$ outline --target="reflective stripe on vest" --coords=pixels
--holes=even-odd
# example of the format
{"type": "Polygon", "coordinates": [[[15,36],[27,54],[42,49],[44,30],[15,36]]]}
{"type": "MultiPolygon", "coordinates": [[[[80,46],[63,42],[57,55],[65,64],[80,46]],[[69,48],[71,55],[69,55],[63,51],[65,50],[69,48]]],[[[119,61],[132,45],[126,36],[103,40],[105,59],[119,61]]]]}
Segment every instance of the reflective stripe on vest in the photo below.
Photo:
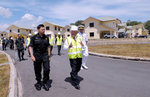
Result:
{"type": "Polygon", "coordinates": [[[80,43],[81,42],[80,38],[77,38],[76,41],[71,37],[69,37],[67,38],[69,46],[72,42],[72,46],[73,47],[69,48],[68,53],[69,60],[70,59],[82,58],[82,47],[80,43]]]}
{"type": "Polygon", "coordinates": [[[60,37],[56,37],[57,39],[57,45],[62,45],[62,37],[58,38],[60,37]]]}
{"type": "Polygon", "coordinates": [[[30,42],[30,38],[27,38],[27,48],[29,46],[30,42]]]}
{"type": "Polygon", "coordinates": [[[50,38],[49,36],[49,43],[52,47],[53,45],[53,37],[50,38]]]}

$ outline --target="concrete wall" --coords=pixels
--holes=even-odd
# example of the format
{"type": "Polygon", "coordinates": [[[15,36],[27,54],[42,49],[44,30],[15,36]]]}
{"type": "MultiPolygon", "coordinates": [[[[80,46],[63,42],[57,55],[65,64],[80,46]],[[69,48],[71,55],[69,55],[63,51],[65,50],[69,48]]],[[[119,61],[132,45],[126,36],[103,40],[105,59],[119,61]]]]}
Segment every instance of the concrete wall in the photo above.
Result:
{"type": "Polygon", "coordinates": [[[25,35],[27,35],[31,32],[32,34],[33,30],[29,29],[20,28],[15,26],[10,26],[8,29],[10,34],[14,32],[18,33],[25,35]],[[20,31],[18,32],[18,28],[20,31]],[[10,31],[11,29],[11,33],[10,31]]]}
{"type": "Polygon", "coordinates": [[[6,32],[0,32],[0,38],[4,38],[2,37],[8,38],[8,33],[6,32]]]}
{"type": "Polygon", "coordinates": [[[85,22],[85,32],[87,35],[89,40],[90,39],[99,39],[100,37],[98,27],[99,29],[99,21],[95,21],[94,19],[91,19],[85,22]],[[94,32],[94,37],[90,37],[90,32],[94,32]],[[94,23],[94,27],[90,27],[89,25],[90,23],[94,23]]]}
{"type": "Polygon", "coordinates": [[[85,21],[84,20],[85,28],[85,32],[87,35],[89,39],[99,39],[103,37],[103,34],[100,34],[104,32],[116,34],[117,33],[116,30],[117,32],[118,28],[117,24],[118,22],[117,23],[114,19],[114,21],[110,21],[104,22],[93,19],[89,19],[85,21]],[[94,37],[90,37],[90,32],[94,32],[94,37]],[[94,23],[94,27],[89,27],[90,22],[91,23],[94,23]],[[110,29],[106,28],[107,27],[115,29],[116,31],[111,31],[110,29]],[[107,26],[105,27],[103,26],[107,26]]]}
{"type": "Polygon", "coordinates": [[[64,31],[64,28],[59,26],[48,23],[44,23],[45,28],[48,26],[50,29],[48,30],[45,29],[45,34],[48,34],[50,32],[53,36],[59,32],[63,35],[64,34],[63,29],[64,31]],[[55,30],[55,26],[57,29],[58,30],[55,30]],[[60,32],[59,30],[60,27],[60,32]]]}

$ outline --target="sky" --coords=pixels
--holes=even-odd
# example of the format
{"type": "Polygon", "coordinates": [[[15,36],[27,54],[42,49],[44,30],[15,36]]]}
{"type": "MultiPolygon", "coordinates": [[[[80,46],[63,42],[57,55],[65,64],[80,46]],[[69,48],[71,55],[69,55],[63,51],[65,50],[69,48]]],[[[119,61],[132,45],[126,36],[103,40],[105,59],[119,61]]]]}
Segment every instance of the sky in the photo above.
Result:
{"type": "Polygon", "coordinates": [[[12,24],[14,24],[21,27],[26,27],[31,28],[35,27],[39,24],[44,23],[45,21],[61,25],[62,26],[68,25],[78,20],[84,20],[89,17],[93,17],[97,18],[105,16],[112,16],[118,18],[123,22],[125,22],[128,20],[146,22],[144,21],[150,20],[150,0],[0,0],[0,31],[2,31],[12,24]]]}

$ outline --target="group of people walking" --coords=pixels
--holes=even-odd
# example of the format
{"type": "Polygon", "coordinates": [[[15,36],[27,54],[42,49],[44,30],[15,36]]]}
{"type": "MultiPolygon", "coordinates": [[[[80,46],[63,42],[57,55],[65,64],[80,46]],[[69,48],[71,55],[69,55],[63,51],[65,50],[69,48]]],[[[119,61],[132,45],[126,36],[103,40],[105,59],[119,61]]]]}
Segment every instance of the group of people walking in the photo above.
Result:
{"type": "Polygon", "coordinates": [[[10,49],[14,49],[14,41],[12,37],[9,37],[9,39],[5,37],[2,37],[1,42],[2,46],[2,50],[6,50],[6,49],[9,44],[10,49]]]}
{"type": "Polygon", "coordinates": [[[58,50],[58,55],[61,55],[61,51],[62,45],[65,50],[68,50],[68,57],[70,62],[71,70],[70,75],[76,89],[80,89],[78,74],[81,69],[88,69],[88,67],[86,65],[87,60],[88,56],[88,39],[85,33],[84,32],[84,26],[80,25],[79,27],[75,26],[71,26],[71,36],[66,37],[65,41],[63,41],[63,38],[59,32],[55,39],[51,34],[46,35],[44,34],[45,32],[45,28],[43,24],[41,24],[37,26],[37,30],[38,32],[36,35],[32,36],[30,41],[29,48],[30,55],[34,65],[34,69],[37,82],[35,85],[35,87],[37,90],[41,90],[42,86],[46,91],[48,91],[50,87],[49,88],[48,82],[50,79],[49,75],[50,71],[50,66],[51,56],[53,55],[52,52],[54,44],[56,43],[58,50]],[[41,72],[43,66],[43,80],[42,77],[41,72]]]}
{"type": "MultiPolygon", "coordinates": [[[[20,61],[25,60],[24,57],[24,50],[28,49],[28,52],[29,56],[33,62],[35,75],[36,79],[37,83],[36,81],[35,87],[37,90],[41,90],[42,86],[47,92],[49,90],[50,86],[49,87],[48,82],[50,79],[50,64],[51,58],[53,54],[52,52],[54,44],[55,45],[57,45],[58,53],[59,56],[61,56],[61,49],[63,45],[64,50],[67,50],[68,52],[68,57],[70,62],[71,70],[70,75],[72,81],[73,81],[75,89],[80,89],[79,81],[78,76],[79,71],[83,69],[88,69],[87,64],[86,66],[88,55],[88,40],[87,36],[84,32],[84,26],[82,25],[78,26],[72,25],[70,31],[71,29],[71,35],[70,35],[65,38],[65,42],[60,32],[56,34],[59,34],[55,37],[54,38],[51,34],[45,35],[45,28],[43,24],[41,24],[37,26],[37,31],[38,33],[32,36],[33,35],[29,34],[26,40],[27,41],[24,41],[24,37],[23,39],[20,34],[18,34],[18,38],[15,41],[14,46],[15,44],[14,49],[18,51],[19,62],[20,61]],[[43,78],[41,73],[43,68],[43,78]]],[[[12,44],[11,47],[12,49],[12,44]]]]}

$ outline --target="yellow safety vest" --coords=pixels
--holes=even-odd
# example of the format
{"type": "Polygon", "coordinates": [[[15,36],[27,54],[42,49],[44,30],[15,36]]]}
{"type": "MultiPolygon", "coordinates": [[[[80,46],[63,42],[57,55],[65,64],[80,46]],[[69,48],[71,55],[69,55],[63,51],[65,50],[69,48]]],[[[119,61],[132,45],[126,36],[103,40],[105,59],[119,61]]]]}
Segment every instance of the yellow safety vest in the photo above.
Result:
{"type": "Polygon", "coordinates": [[[62,45],[62,37],[58,38],[60,37],[56,37],[57,39],[57,45],[62,45]]]}
{"type": "Polygon", "coordinates": [[[70,59],[82,58],[82,47],[80,43],[82,42],[82,38],[77,36],[76,42],[72,37],[73,36],[67,38],[67,39],[69,46],[72,42],[72,46],[73,47],[69,48],[68,53],[69,60],[70,59]]]}
{"type": "Polygon", "coordinates": [[[53,45],[53,37],[51,35],[51,39],[49,36],[49,43],[52,47],[53,45]]]}
{"type": "Polygon", "coordinates": [[[27,38],[27,48],[29,46],[31,39],[29,38],[27,38]]]}

